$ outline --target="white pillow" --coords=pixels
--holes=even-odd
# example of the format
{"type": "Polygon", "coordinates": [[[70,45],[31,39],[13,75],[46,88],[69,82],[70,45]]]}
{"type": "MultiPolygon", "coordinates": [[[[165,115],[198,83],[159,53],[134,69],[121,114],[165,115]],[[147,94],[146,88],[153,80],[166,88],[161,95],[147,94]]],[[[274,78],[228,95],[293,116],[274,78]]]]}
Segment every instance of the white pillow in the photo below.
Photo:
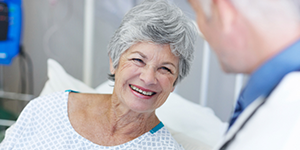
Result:
{"type": "Polygon", "coordinates": [[[48,78],[49,78],[40,94],[40,96],[48,94],[59,91],[63,91],[69,89],[71,89],[77,91],[88,93],[98,93],[94,89],[88,86],[81,81],[73,77],[67,73],[64,69],[59,63],[52,59],[48,59],[47,63],[48,67],[48,78]]]}
{"type": "MultiPolygon", "coordinates": [[[[187,150],[207,150],[214,146],[219,141],[226,130],[227,124],[222,122],[214,115],[212,110],[193,103],[183,98],[175,93],[171,93],[167,101],[161,107],[157,109],[156,114],[169,130],[175,139],[187,150]]],[[[82,92],[93,93],[112,93],[113,87],[114,82],[110,81],[106,81],[95,89],[88,86],[79,80],[74,78],[65,71],[62,66],[53,59],[48,59],[48,75],[49,79],[46,83],[40,95],[49,94],[58,91],[62,91],[68,89],[70,89],[82,92]]]]}

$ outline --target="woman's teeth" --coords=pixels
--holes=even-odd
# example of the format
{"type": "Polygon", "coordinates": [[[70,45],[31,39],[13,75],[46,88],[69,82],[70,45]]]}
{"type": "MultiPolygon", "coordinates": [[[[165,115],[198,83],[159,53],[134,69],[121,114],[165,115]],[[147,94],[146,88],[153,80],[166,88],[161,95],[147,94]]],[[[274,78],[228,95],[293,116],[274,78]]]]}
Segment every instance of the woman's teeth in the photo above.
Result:
{"type": "Polygon", "coordinates": [[[147,96],[151,96],[155,94],[155,92],[147,92],[140,89],[132,85],[130,85],[131,89],[139,93],[147,96]]]}

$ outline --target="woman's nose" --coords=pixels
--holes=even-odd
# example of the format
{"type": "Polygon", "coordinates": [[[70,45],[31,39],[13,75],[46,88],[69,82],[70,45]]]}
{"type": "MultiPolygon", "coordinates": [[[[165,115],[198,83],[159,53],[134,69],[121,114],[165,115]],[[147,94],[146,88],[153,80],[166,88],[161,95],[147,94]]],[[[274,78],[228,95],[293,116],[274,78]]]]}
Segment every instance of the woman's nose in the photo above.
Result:
{"type": "Polygon", "coordinates": [[[143,68],[143,69],[140,75],[140,79],[145,82],[146,85],[156,84],[157,82],[155,69],[151,67],[147,67],[143,68]]]}

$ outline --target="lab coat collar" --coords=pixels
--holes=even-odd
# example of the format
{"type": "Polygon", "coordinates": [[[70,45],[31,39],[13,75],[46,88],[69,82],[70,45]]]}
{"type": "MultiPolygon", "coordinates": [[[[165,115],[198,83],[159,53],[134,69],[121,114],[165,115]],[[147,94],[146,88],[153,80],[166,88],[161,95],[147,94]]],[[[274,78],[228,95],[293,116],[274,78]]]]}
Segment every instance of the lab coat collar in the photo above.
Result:
{"type": "MultiPolygon", "coordinates": [[[[226,134],[224,139],[218,144],[216,148],[219,148],[226,144],[229,141],[233,141],[232,138],[237,134],[239,130],[243,128],[243,127],[255,112],[265,101],[266,100],[264,96],[263,98],[262,96],[258,98],[255,101],[249,105],[237,119],[236,121],[228,131],[226,134]]],[[[229,142],[228,144],[230,144],[229,142]]]]}
{"type": "Polygon", "coordinates": [[[300,99],[300,95],[298,90],[299,88],[300,77],[300,73],[299,71],[295,71],[290,73],[286,75],[285,76],[273,92],[266,98],[262,96],[258,98],[247,107],[228,131],[223,140],[218,143],[214,149],[215,150],[223,150],[219,148],[226,147],[226,144],[231,144],[229,143],[234,141],[234,139],[235,135],[239,134],[239,131],[243,130],[244,125],[254,120],[250,120],[253,119],[253,115],[258,112],[259,114],[259,109],[264,107],[264,105],[268,105],[276,103],[284,103],[292,101],[296,101],[300,99]]]}

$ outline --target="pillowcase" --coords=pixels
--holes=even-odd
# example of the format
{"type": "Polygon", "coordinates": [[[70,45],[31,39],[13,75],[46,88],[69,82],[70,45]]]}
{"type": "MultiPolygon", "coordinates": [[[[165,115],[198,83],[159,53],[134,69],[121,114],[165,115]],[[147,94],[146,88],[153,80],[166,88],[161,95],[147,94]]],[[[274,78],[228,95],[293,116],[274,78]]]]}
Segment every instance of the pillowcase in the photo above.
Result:
{"type": "MultiPolygon", "coordinates": [[[[187,150],[207,150],[214,146],[221,138],[225,132],[227,128],[227,123],[223,123],[220,119],[216,117],[211,109],[206,107],[203,107],[187,100],[175,93],[171,93],[167,100],[161,107],[156,110],[156,114],[169,130],[175,139],[187,150]]],[[[81,81],[73,77],[66,72],[61,65],[54,60],[49,58],[48,62],[48,75],[49,79],[46,83],[40,95],[49,94],[58,91],[63,91],[69,89],[87,93],[112,93],[113,89],[114,82],[108,80],[100,85],[95,89],[88,86],[81,81]]]]}
{"type": "Polygon", "coordinates": [[[40,96],[48,94],[59,91],[63,91],[67,89],[71,89],[73,90],[82,92],[87,93],[98,93],[94,89],[88,86],[81,81],[73,77],[67,73],[64,69],[59,63],[52,59],[48,59],[47,63],[48,67],[47,69],[48,81],[46,81],[46,82],[43,89],[40,94],[40,96]]]}

